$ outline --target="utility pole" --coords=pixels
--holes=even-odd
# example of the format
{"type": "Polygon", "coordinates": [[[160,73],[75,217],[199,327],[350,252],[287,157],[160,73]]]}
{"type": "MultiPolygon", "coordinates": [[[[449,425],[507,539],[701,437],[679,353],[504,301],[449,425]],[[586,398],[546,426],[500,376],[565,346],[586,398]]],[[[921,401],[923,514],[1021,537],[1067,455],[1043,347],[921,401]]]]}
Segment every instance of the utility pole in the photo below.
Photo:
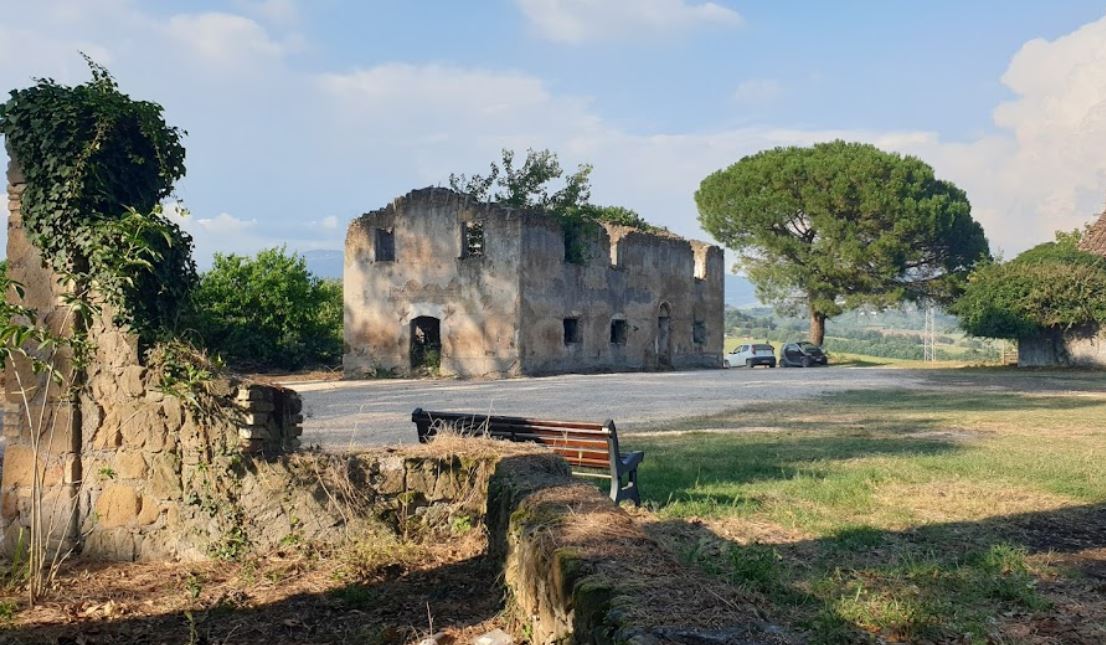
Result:
{"type": "Polygon", "coordinates": [[[936,333],[935,310],[931,302],[925,302],[925,319],[923,337],[923,359],[927,362],[935,362],[937,357],[936,346],[936,333]]]}

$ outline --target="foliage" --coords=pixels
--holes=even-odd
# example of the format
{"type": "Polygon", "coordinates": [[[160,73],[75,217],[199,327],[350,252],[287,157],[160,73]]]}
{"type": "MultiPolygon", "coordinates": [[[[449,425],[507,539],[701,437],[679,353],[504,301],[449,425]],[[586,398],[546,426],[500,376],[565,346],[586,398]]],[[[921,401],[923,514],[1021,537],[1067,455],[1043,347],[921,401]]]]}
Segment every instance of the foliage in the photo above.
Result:
{"type": "Polygon", "coordinates": [[[233,254],[216,254],[213,267],[202,276],[193,296],[192,324],[207,348],[222,355],[229,363],[241,367],[295,369],[312,364],[330,364],[340,359],[341,347],[342,293],[340,283],[320,280],[308,271],[304,257],[288,253],[283,247],[260,251],[254,258],[233,254]]]}
{"type": "Polygon", "coordinates": [[[1078,250],[1079,233],[1059,233],[1055,242],[1042,244],[1026,251],[1013,260],[1005,263],[991,263],[981,267],[973,273],[964,293],[952,308],[966,332],[977,336],[1014,339],[1034,335],[1048,329],[1058,330],[1095,324],[1106,324],[1106,259],[1078,250]]]}
{"type": "Polygon", "coordinates": [[[590,180],[591,165],[579,165],[574,173],[566,175],[555,154],[548,150],[535,151],[528,148],[522,167],[515,168],[515,152],[504,148],[501,164],[491,163],[488,175],[449,175],[451,189],[473,196],[477,201],[498,203],[512,207],[540,209],[560,218],[565,232],[567,261],[584,262],[582,238],[594,230],[595,224],[603,222],[631,227],[650,232],[661,230],[649,224],[635,211],[621,206],[600,206],[589,203],[591,189],[590,180]],[[549,184],[564,177],[563,186],[555,190],[549,184]]]}
{"type": "Polygon", "coordinates": [[[180,142],[183,131],[165,124],[160,104],[132,99],[121,92],[107,70],[86,58],[92,73],[92,81],[71,87],[41,78],[30,88],[12,91],[9,100],[0,106],[0,131],[21,167],[27,183],[22,198],[23,221],[31,240],[54,270],[61,274],[86,273],[90,286],[108,301],[119,324],[131,326],[146,342],[171,325],[195,280],[190,237],[157,209],[159,201],[170,195],[175,181],[184,175],[184,149],[180,142]],[[113,252],[121,245],[129,249],[146,249],[142,255],[113,252]],[[129,265],[119,266],[119,258],[125,258],[129,265]]]}
{"type": "Polygon", "coordinates": [[[809,311],[816,343],[824,320],[864,304],[882,307],[905,300],[932,299],[941,302],[950,300],[973,265],[989,254],[982,228],[972,219],[966,194],[949,182],[936,179],[931,168],[916,158],[883,152],[870,145],[837,141],[806,148],[777,148],[752,155],[705,178],[695,196],[702,227],[739,255],[739,267],[756,286],[758,298],[785,311],[796,311],[802,304],[809,311]]]}

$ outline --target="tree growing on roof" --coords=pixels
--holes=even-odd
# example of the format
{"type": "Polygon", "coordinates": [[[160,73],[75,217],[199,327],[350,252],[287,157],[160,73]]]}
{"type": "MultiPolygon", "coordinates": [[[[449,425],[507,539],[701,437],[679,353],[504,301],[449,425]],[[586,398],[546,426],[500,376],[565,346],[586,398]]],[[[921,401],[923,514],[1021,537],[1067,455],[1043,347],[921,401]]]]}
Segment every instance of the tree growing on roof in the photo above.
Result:
{"type": "Polygon", "coordinates": [[[966,194],[952,183],[935,178],[932,168],[917,158],[884,152],[871,145],[838,141],[807,147],[776,148],[752,155],[704,179],[695,195],[701,227],[739,255],[736,269],[744,272],[754,284],[759,298],[785,312],[808,311],[811,341],[820,345],[824,340],[826,319],[862,305],[885,307],[906,300],[952,301],[974,264],[989,257],[988,244],[980,225],[974,221],[966,194]]]}

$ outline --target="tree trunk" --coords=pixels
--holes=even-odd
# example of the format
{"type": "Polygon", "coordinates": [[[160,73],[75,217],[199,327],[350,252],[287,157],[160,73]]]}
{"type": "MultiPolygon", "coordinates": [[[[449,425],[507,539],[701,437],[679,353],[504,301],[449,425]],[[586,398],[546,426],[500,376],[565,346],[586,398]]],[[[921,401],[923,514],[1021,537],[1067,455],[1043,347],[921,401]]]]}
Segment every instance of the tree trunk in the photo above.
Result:
{"type": "Polygon", "coordinates": [[[810,341],[816,345],[820,346],[824,343],[826,315],[820,312],[812,310],[810,314],[810,322],[809,337],[810,341]]]}

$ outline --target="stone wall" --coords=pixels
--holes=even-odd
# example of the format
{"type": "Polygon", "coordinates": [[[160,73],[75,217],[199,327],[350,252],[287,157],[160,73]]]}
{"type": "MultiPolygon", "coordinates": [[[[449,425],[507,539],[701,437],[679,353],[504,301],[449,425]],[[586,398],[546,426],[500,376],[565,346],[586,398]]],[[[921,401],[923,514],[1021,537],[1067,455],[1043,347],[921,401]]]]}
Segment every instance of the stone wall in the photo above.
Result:
{"type": "Polygon", "coordinates": [[[721,249],[699,242],[691,242],[670,234],[650,234],[626,227],[606,225],[592,235],[576,242],[584,246],[582,263],[564,261],[564,233],[559,221],[540,216],[529,219],[522,233],[526,271],[522,274],[520,334],[523,371],[529,375],[578,371],[713,368],[722,366],[724,338],[723,259],[721,249]],[[574,318],[580,335],[576,342],[565,342],[564,318],[574,318]],[[613,326],[617,320],[624,324],[624,335],[615,342],[613,326]],[[660,332],[661,318],[666,318],[667,333],[660,332]],[[696,323],[702,335],[696,338],[696,323]]]}
{"type": "Polygon", "coordinates": [[[356,378],[382,373],[410,374],[411,322],[422,315],[440,320],[441,356],[439,375],[464,377],[519,375],[517,329],[520,273],[519,214],[476,202],[449,190],[426,189],[398,198],[385,208],[359,217],[350,224],[346,241],[344,273],[344,320],[345,350],[342,363],[346,376],[356,378]],[[462,248],[462,225],[472,221],[483,222],[484,255],[466,255],[462,248]],[[378,231],[392,234],[393,261],[375,257],[378,231]]]}
{"type": "Polygon", "coordinates": [[[441,339],[439,375],[462,377],[723,366],[723,256],[720,248],[665,233],[654,234],[608,224],[580,239],[567,241],[560,220],[544,214],[480,203],[447,189],[417,190],[351,223],[347,236],[344,276],[345,302],[345,375],[352,378],[385,374],[412,375],[413,322],[421,316],[437,320],[441,339]],[[479,223],[484,234],[479,253],[471,253],[464,241],[468,224],[479,223]],[[579,262],[566,262],[566,243],[581,251],[579,262]],[[570,323],[576,336],[567,337],[570,323]]]}
{"type": "Polygon", "coordinates": [[[1050,330],[1034,336],[1020,338],[1018,342],[1018,367],[1081,367],[1106,368],[1106,332],[1095,327],[1084,327],[1067,330],[1050,330]]]}
{"type": "Polygon", "coordinates": [[[493,551],[504,562],[504,580],[517,621],[526,626],[534,643],[790,643],[779,628],[763,622],[754,606],[739,591],[679,562],[645,534],[633,520],[592,485],[571,479],[566,469],[527,455],[502,458],[489,487],[487,523],[493,551]]]}
{"type": "MultiPolygon", "coordinates": [[[[3,474],[0,483],[0,527],[8,551],[26,541],[31,521],[34,472],[41,476],[43,527],[51,542],[73,548],[86,556],[113,559],[139,559],[195,555],[196,527],[202,513],[194,504],[222,480],[229,465],[247,456],[272,457],[297,446],[302,418],[300,397],[290,390],[220,377],[206,383],[199,397],[168,394],[162,372],[141,354],[136,337],[114,326],[107,311],[91,322],[88,335],[94,348],[87,367],[76,373],[64,352],[55,360],[64,382],[56,385],[33,373],[26,361],[20,359],[6,365],[3,474]],[[76,396],[69,394],[74,379],[83,384],[76,396]],[[38,429],[38,440],[32,435],[32,425],[38,429]]],[[[8,167],[9,218],[7,255],[10,277],[24,286],[22,296],[13,290],[5,297],[35,309],[40,319],[61,335],[71,333],[72,324],[61,298],[64,290],[26,235],[22,225],[23,176],[14,161],[8,167]]],[[[208,531],[210,540],[223,539],[219,531],[208,531]]]]}

